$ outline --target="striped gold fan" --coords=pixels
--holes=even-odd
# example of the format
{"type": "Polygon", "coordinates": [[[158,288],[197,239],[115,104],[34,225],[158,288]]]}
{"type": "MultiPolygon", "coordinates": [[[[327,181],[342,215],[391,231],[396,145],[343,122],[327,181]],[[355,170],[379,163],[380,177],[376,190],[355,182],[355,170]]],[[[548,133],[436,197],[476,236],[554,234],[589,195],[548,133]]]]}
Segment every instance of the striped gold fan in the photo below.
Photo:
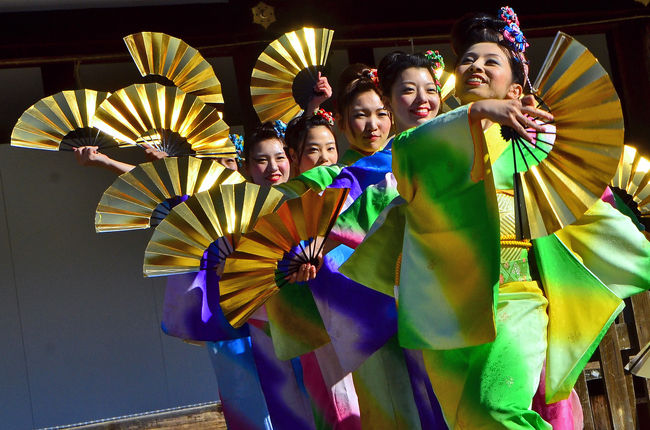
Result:
{"type": "Polygon", "coordinates": [[[91,120],[98,106],[108,97],[109,93],[85,89],[77,90],[63,91],[41,99],[25,111],[18,120],[12,132],[11,139],[11,146],[52,151],[70,151],[77,147],[86,146],[97,146],[101,149],[125,145],[90,125],[91,120]]]}
{"type": "Polygon", "coordinates": [[[538,238],[552,233],[573,222],[599,199],[615,173],[623,148],[623,118],[620,101],[608,74],[586,47],[562,32],[558,32],[534,85],[539,106],[553,114],[554,120],[550,125],[535,117],[538,123],[545,124],[545,132],[537,135],[536,144],[532,145],[512,131],[502,127],[502,133],[511,141],[515,175],[515,194],[517,217],[517,237],[522,238],[538,238]]]}
{"type": "Polygon", "coordinates": [[[284,278],[298,271],[301,264],[308,263],[316,265],[325,240],[338,216],[349,190],[330,188],[319,194],[311,190],[297,198],[286,201],[274,212],[258,219],[253,231],[242,236],[236,250],[226,260],[224,273],[220,281],[221,306],[225,316],[234,327],[239,327],[262,305],[288,283],[284,278]]]}
{"type": "Polygon", "coordinates": [[[195,194],[186,201],[174,207],[169,214],[156,228],[146,249],[143,270],[145,276],[163,276],[182,273],[195,272],[206,269],[213,269],[229,255],[237,245],[241,235],[250,231],[258,218],[272,212],[283,198],[283,194],[274,188],[261,186],[251,183],[245,183],[223,185],[195,194]]]}
{"type": "Polygon", "coordinates": [[[216,157],[235,153],[236,149],[228,137],[229,127],[222,119],[218,111],[202,102],[198,97],[186,93],[175,87],[161,85],[156,82],[146,84],[135,84],[117,91],[105,100],[97,109],[91,123],[95,127],[118,139],[134,144],[149,144],[171,156],[195,155],[199,157],[216,157]]]}
{"type": "Polygon", "coordinates": [[[157,225],[168,214],[172,207],[195,193],[207,190],[216,185],[241,183],[245,180],[238,172],[224,168],[219,162],[188,157],[179,158],[169,157],[157,161],[140,164],[130,171],[119,176],[115,181],[103,194],[96,210],[95,227],[97,232],[118,231],[142,229],[157,225]]]}
{"type": "Polygon", "coordinates": [[[251,82],[251,95],[253,104],[261,122],[277,120],[281,120],[287,123],[303,109],[305,109],[310,99],[314,95],[313,88],[318,78],[318,72],[322,71],[327,59],[334,31],[323,28],[310,28],[306,27],[299,30],[287,33],[270,43],[258,58],[252,73],[251,82]]]}
{"type": "Polygon", "coordinates": [[[199,97],[205,103],[224,103],[220,81],[216,76],[212,67],[197,50],[180,39],[171,36],[164,33],[154,32],[140,32],[124,37],[125,43],[142,76],[151,75],[158,75],[169,79],[176,86],[186,93],[199,97]]]}
{"type": "Polygon", "coordinates": [[[639,221],[645,225],[647,229],[650,229],[650,160],[641,156],[637,149],[629,145],[625,145],[624,152],[615,175],[610,184],[628,207],[639,217],[639,221]]]}

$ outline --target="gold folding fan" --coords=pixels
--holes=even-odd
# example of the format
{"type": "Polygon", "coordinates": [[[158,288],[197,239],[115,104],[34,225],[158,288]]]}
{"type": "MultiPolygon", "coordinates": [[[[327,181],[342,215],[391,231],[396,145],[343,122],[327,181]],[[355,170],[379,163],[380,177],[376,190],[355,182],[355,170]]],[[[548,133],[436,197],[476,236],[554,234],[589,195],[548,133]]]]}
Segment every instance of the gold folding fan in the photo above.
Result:
{"type": "Polygon", "coordinates": [[[212,67],[197,50],[180,39],[171,36],[164,33],[154,32],[140,32],[124,37],[125,43],[142,76],[151,75],[163,76],[171,81],[184,92],[199,97],[204,103],[224,103],[220,81],[216,76],[212,67]]]}
{"type": "Polygon", "coordinates": [[[639,218],[640,222],[647,226],[650,226],[650,160],[641,156],[635,148],[625,144],[624,152],[615,175],[610,184],[615,191],[639,218]]]}
{"type": "Polygon", "coordinates": [[[264,187],[251,183],[245,183],[223,185],[195,194],[185,202],[175,206],[167,216],[156,228],[146,249],[143,270],[145,276],[162,276],[183,273],[195,272],[206,269],[214,269],[216,265],[225,259],[236,247],[241,235],[250,231],[258,218],[272,212],[283,199],[283,193],[271,187],[264,187]]]}
{"type": "Polygon", "coordinates": [[[108,97],[109,93],[85,89],[77,90],[63,91],[41,99],[25,111],[18,120],[12,132],[11,139],[11,146],[52,151],[72,151],[75,147],[88,146],[97,146],[102,149],[124,145],[116,140],[90,125],[91,120],[98,106],[108,97]]]}
{"type": "Polygon", "coordinates": [[[537,122],[545,125],[545,132],[538,135],[534,146],[507,128],[502,128],[503,136],[512,141],[512,150],[515,170],[515,194],[517,217],[517,237],[522,238],[538,238],[552,233],[573,222],[598,200],[613,177],[623,149],[623,117],[620,102],[610,78],[598,61],[584,46],[568,35],[558,32],[534,85],[539,106],[553,114],[555,120],[548,124],[536,117],[537,122]]]}
{"type": "Polygon", "coordinates": [[[338,216],[349,189],[327,189],[320,194],[310,190],[298,198],[287,200],[274,212],[258,219],[253,231],[242,236],[236,250],[226,259],[224,271],[220,281],[221,308],[231,325],[238,328],[262,305],[288,283],[284,278],[298,271],[301,264],[306,263],[316,264],[326,238],[338,216]]]}
{"type": "Polygon", "coordinates": [[[246,180],[237,172],[224,167],[216,161],[199,159],[192,157],[177,158],[169,157],[157,161],[140,164],[130,171],[119,176],[115,181],[103,194],[96,210],[95,227],[97,232],[118,231],[142,229],[157,225],[169,212],[174,204],[179,203],[185,197],[221,184],[235,184],[246,180]]]}
{"type": "Polygon", "coordinates": [[[195,155],[199,157],[215,157],[235,153],[236,149],[228,137],[229,127],[222,119],[218,111],[202,102],[198,97],[186,93],[175,87],[161,85],[157,83],[135,84],[117,91],[105,100],[97,109],[90,124],[118,139],[137,145],[149,144],[171,156],[195,155]]]}
{"type": "Polygon", "coordinates": [[[258,58],[252,73],[251,82],[251,92],[252,102],[261,122],[281,120],[286,123],[306,108],[310,98],[314,95],[313,88],[318,78],[318,72],[322,71],[327,59],[334,31],[322,28],[310,28],[306,27],[299,30],[287,33],[270,43],[258,58]]]}

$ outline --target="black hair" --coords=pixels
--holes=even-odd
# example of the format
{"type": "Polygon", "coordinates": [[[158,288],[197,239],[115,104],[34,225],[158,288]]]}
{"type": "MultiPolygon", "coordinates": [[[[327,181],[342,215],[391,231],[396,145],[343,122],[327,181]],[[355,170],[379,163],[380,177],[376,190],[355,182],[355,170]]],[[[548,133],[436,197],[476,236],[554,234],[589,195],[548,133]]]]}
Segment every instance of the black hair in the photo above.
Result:
{"type": "Polygon", "coordinates": [[[306,136],[309,129],[319,126],[324,126],[328,128],[334,137],[334,139],[338,152],[338,143],[331,125],[328,120],[319,115],[315,115],[308,117],[304,114],[299,117],[292,119],[287,125],[285,136],[285,140],[288,147],[293,150],[296,157],[296,161],[299,162],[303,154],[306,136]]]}
{"type": "Polygon", "coordinates": [[[385,97],[390,97],[392,88],[402,71],[412,67],[428,69],[432,77],[435,77],[435,72],[432,64],[430,60],[422,54],[418,53],[414,54],[409,54],[402,51],[395,51],[383,57],[378,67],[378,76],[381,89],[385,97]]]}
{"type": "MultiPolygon", "coordinates": [[[[284,147],[286,146],[285,139],[279,135],[274,126],[273,122],[268,121],[258,125],[249,137],[244,140],[244,146],[243,151],[245,160],[250,160],[250,154],[256,145],[263,140],[272,139],[278,140],[284,147]]],[[[286,157],[290,157],[288,153],[286,157]]]]}
{"type": "Polygon", "coordinates": [[[383,101],[383,94],[381,89],[373,80],[372,75],[374,71],[367,65],[360,63],[354,63],[345,68],[340,77],[338,83],[338,90],[336,98],[336,112],[341,118],[341,123],[344,127],[348,126],[347,111],[354,98],[359,94],[370,91],[374,91],[383,101]]]}
{"type": "Polygon", "coordinates": [[[457,57],[456,63],[458,64],[462,57],[469,48],[476,43],[489,42],[499,45],[507,55],[512,72],[513,82],[520,84],[525,88],[526,77],[525,73],[524,66],[513,51],[510,44],[504,37],[502,32],[503,26],[503,22],[495,17],[482,13],[474,13],[465,15],[454,24],[451,34],[451,40],[452,48],[457,57]]]}

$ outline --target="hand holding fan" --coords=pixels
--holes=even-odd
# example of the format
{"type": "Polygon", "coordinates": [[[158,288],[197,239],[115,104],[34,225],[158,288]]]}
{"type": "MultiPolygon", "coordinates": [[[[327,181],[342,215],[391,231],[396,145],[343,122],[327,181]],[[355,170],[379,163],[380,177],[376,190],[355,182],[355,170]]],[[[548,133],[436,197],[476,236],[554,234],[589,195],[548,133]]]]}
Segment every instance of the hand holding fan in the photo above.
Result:
{"type": "Polygon", "coordinates": [[[195,193],[207,190],[216,185],[241,183],[245,180],[238,172],[226,168],[217,162],[190,157],[178,158],[171,157],[156,161],[140,164],[130,171],[119,176],[115,181],[103,194],[96,210],[95,227],[97,232],[143,229],[158,225],[174,205],[195,193]]]}
{"type": "Polygon", "coordinates": [[[11,146],[33,149],[56,151],[71,151],[75,148],[86,146],[97,146],[100,150],[113,147],[129,145],[115,139],[90,125],[97,108],[110,94],[86,89],[70,91],[63,91],[40,100],[25,111],[18,120],[12,132],[11,139],[11,146]]]}
{"type": "Polygon", "coordinates": [[[176,206],[157,227],[146,249],[143,270],[145,276],[162,276],[174,274],[196,272],[200,270],[215,269],[215,265],[224,261],[236,247],[242,234],[249,232],[259,217],[270,214],[282,200],[283,194],[272,187],[262,187],[252,183],[244,182],[237,184],[226,184],[195,194],[186,201],[176,206]]]}
{"type": "Polygon", "coordinates": [[[334,31],[327,29],[306,27],[299,30],[287,33],[270,43],[258,58],[251,76],[251,94],[253,105],[261,122],[280,120],[287,123],[307,107],[308,102],[314,94],[313,89],[318,79],[318,72],[322,71],[327,59],[334,31]]]}
{"type": "Polygon", "coordinates": [[[229,127],[222,119],[218,111],[202,102],[198,97],[186,93],[175,87],[151,83],[147,84],[135,84],[117,91],[101,103],[91,121],[92,125],[112,136],[132,144],[143,145],[147,144],[172,156],[196,155],[198,157],[213,157],[236,153],[236,148],[229,138],[229,127]]]}
{"type": "Polygon", "coordinates": [[[320,194],[310,190],[300,197],[286,201],[274,212],[258,219],[253,231],[242,236],[236,251],[226,259],[224,273],[220,282],[221,306],[226,317],[234,327],[239,327],[262,305],[288,283],[285,278],[298,271],[301,264],[314,263],[321,252],[324,242],[336,220],[348,193],[348,189],[327,189],[320,194]]]}
{"type": "Polygon", "coordinates": [[[550,124],[539,118],[533,119],[544,126],[546,132],[537,134],[535,145],[531,144],[507,127],[502,127],[502,135],[511,142],[515,175],[515,194],[517,217],[517,237],[534,239],[548,235],[573,222],[599,199],[614,174],[623,149],[623,117],[620,102],[610,78],[594,56],[584,46],[568,35],[559,31],[534,85],[538,107],[550,112],[555,118],[550,124]]]}

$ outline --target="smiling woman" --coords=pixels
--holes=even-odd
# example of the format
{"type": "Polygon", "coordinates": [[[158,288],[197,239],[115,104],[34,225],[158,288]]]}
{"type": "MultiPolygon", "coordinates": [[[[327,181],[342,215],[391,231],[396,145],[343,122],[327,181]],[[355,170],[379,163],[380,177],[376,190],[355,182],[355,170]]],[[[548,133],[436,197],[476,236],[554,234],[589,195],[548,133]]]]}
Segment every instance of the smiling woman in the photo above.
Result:
{"type": "Polygon", "coordinates": [[[421,54],[408,54],[401,52],[395,52],[384,57],[378,67],[379,81],[383,92],[393,113],[397,132],[401,132],[417,126],[435,117],[440,107],[439,83],[433,69],[433,63],[425,56],[421,54]]]}
{"type": "Polygon", "coordinates": [[[338,144],[332,129],[333,125],[333,119],[329,113],[319,109],[310,117],[303,115],[290,121],[288,125],[285,138],[292,158],[294,163],[295,173],[300,174],[318,166],[329,166],[338,162],[338,144]]]}
{"type": "Polygon", "coordinates": [[[250,138],[246,139],[244,145],[244,151],[246,162],[246,169],[250,176],[253,183],[260,185],[275,185],[283,183],[289,179],[290,171],[290,162],[285,150],[284,138],[279,135],[271,122],[265,122],[258,127],[252,134],[250,138]]]}

